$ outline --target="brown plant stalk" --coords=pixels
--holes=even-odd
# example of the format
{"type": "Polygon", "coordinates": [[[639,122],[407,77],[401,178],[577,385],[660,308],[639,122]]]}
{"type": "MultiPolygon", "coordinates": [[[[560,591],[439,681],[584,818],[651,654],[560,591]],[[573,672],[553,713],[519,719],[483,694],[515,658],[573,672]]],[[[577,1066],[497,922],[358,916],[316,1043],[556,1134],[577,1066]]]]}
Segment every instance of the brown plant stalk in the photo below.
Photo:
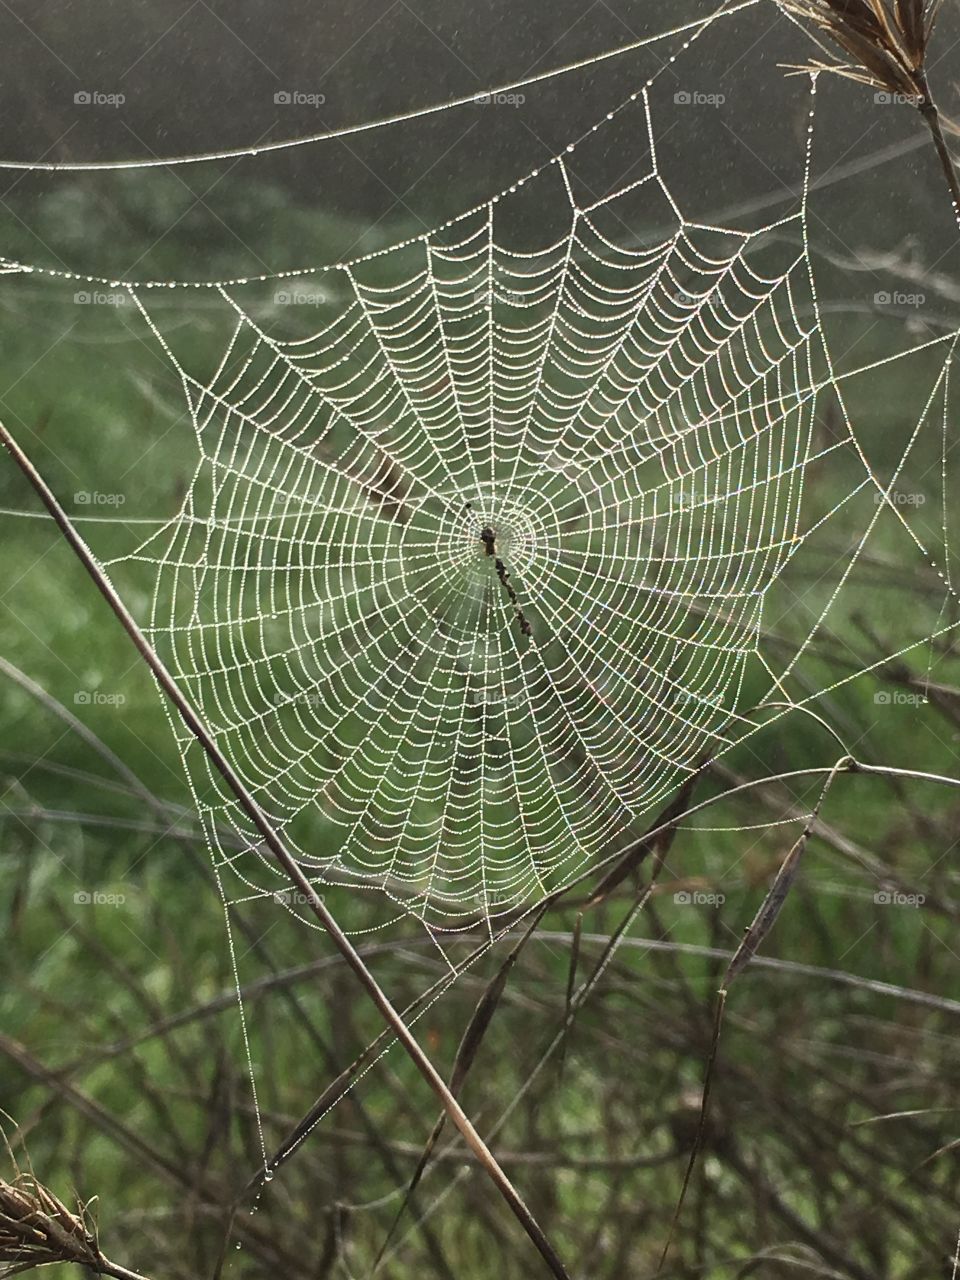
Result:
{"type": "Polygon", "coordinates": [[[107,1259],[100,1249],[97,1237],[83,1209],[74,1214],[47,1188],[32,1175],[18,1172],[13,1183],[0,1179],[0,1277],[6,1278],[55,1263],[67,1263],[81,1266],[94,1274],[114,1277],[118,1280],[146,1280],[143,1276],[107,1259]]]}
{"type": "Polygon", "coordinates": [[[496,1187],[556,1280],[569,1280],[568,1272],[547,1236],[443,1079],[408,1027],[283,840],[218,745],[206,725],[154,649],[104,573],[57,498],[4,424],[0,421],[0,441],[33,488],[165,694],[231,792],[294,888],[298,890],[345,960],[399,1042],[465,1140],[470,1151],[496,1187]]]}
{"type": "Polygon", "coordinates": [[[806,31],[828,58],[794,70],[833,73],[875,88],[917,108],[929,131],[951,195],[955,216],[960,225],[960,175],[946,143],[945,132],[958,133],[957,127],[943,116],[934,99],[927,76],[928,51],[942,0],[776,0],[780,8],[806,31]],[[837,61],[828,45],[838,46],[850,61],[837,61]]]}

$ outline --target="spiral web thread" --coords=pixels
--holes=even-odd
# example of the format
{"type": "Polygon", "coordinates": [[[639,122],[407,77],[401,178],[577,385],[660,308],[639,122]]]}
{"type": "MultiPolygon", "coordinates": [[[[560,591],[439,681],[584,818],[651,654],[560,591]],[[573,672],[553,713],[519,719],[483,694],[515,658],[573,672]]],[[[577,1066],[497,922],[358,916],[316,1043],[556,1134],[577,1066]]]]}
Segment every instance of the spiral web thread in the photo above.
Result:
{"type": "MultiPolygon", "coordinates": [[[[638,825],[695,766],[756,727],[738,713],[747,665],[758,660],[763,597],[803,538],[801,502],[817,404],[830,379],[807,261],[805,209],[753,233],[685,222],[658,169],[647,92],[642,92],[651,155],[646,176],[589,207],[577,206],[564,157],[555,159],[569,206],[569,233],[543,250],[521,253],[497,244],[499,198],[398,249],[335,267],[349,290],[337,317],[309,337],[285,342],[267,333],[241,303],[242,286],[217,286],[236,323],[217,369],[201,382],[174,357],[139,293],[136,301],[177,368],[193,421],[200,460],[181,513],[133,553],[157,571],[150,636],[260,803],[318,881],[377,885],[434,926],[492,917],[572,881],[638,825]],[[646,183],[657,187],[675,212],[676,228],[654,246],[624,248],[600,229],[605,210],[646,183]],[[772,231],[802,233],[777,271],[757,265],[772,231]],[[372,284],[363,275],[370,258],[393,258],[394,283],[372,284]]],[[[213,841],[226,816],[247,848],[257,843],[223,793],[205,808],[213,841]]],[[[255,893],[273,892],[272,870],[219,848],[255,893]]],[[[217,792],[194,741],[181,731],[183,761],[217,792]]]]}

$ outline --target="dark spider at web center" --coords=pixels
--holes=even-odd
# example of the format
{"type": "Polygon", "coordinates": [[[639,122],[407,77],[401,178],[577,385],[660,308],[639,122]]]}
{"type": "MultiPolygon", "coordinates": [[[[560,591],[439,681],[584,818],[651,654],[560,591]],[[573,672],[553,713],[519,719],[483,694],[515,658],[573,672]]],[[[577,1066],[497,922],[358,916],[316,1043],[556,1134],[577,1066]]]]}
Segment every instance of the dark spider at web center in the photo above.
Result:
{"type": "Polygon", "coordinates": [[[479,537],[484,546],[486,555],[495,558],[495,568],[499,579],[514,609],[516,620],[523,635],[528,636],[532,635],[532,629],[522,610],[516,593],[510,581],[510,575],[502,559],[496,555],[495,545],[496,541],[495,531],[491,527],[487,526],[480,531],[479,537]]]}

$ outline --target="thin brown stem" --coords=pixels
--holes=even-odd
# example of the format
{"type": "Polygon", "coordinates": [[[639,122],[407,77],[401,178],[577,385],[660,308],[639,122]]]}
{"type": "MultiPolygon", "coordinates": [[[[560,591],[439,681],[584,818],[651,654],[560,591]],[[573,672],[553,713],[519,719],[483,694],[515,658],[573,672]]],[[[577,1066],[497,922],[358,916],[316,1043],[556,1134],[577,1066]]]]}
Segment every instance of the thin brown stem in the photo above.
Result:
{"type": "Polygon", "coordinates": [[[920,113],[930,132],[951,196],[955,218],[960,227],[960,176],[952,156],[947,146],[942,126],[941,114],[933,98],[925,72],[922,68],[917,74],[917,79],[923,93],[923,99],[919,107],[920,113]]]}
{"type": "Polygon", "coordinates": [[[48,485],[2,422],[0,439],[42,502],[184,722],[221,776],[291,882],[304,898],[435,1095],[549,1267],[556,1280],[570,1280],[567,1271],[533,1215],[353,945],[224,754],[197,713],[139,627],[48,485]]]}
{"type": "Polygon", "coordinates": [[[141,1273],[135,1272],[119,1264],[113,1262],[101,1255],[95,1274],[113,1277],[117,1280],[148,1280],[141,1273]]]}

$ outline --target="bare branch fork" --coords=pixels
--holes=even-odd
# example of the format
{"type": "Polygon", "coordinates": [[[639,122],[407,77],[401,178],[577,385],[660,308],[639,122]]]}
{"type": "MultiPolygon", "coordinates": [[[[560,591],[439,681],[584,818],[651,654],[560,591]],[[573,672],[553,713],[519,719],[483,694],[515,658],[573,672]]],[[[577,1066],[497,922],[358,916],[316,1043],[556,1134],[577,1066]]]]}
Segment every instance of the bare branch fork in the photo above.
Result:
{"type": "Polygon", "coordinates": [[[0,440],[25,476],[183,720],[221,776],[291,882],[304,898],[433,1092],[547,1264],[556,1280],[570,1280],[569,1274],[535,1218],[408,1027],[268,819],[216,743],[203,722],[129,612],[47,483],[1,421],[0,440]]]}

